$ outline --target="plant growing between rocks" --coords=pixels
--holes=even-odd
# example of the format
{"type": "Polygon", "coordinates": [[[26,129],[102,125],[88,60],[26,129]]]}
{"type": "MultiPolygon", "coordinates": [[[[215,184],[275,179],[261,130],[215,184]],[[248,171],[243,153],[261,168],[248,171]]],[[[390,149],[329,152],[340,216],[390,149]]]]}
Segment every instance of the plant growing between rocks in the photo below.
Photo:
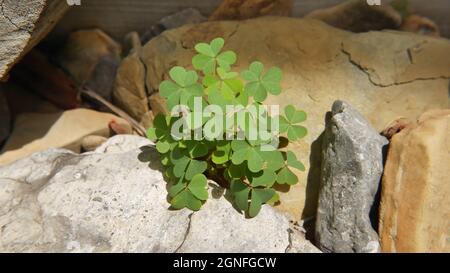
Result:
{"type": "Polygon", "coordinates": [[[217,38],[208,43],[200,43],[195,46],[196,53],[192,60],[193,67],[198,71],[190,71],[178,66],[172,68],[169,73],[171,79],[163,81],[159,87],[160,95],[166,99],[168,108],[172,110],[172,115],[155,117],[154,126],[147,131],[148,138],[155,142],[157,151],[161,154],[161,162],[165,169],[165,176],[169,182],[168,194],[171,206],[176,209],[188,208],[194,211],[198,211],[208,198],[208,178],[216,181],[220,186],[229,190],[236,208],[245,212],[247,216],[253,217],[258,214],[263,204],[275,204],[280,201],[276,185],[295,185],[299,181],[292,169],[304,171],[305,167],[297,158],[295,154],[287,149],[289,142],[299,140],[307,134],[307,129],[299,124],[307,119],[306,113],[290,105],[284,108],[284,115],[271,115],[262,105],[269,94],[280,95],[281,87],[282,71],[274,66],[265,71],[263,63],[254,62],[241,74],[231,71],[231,67],[236,61],[236,54],[232,51],[222,51],[225,41],[221,38],[217,38]],[[173,127],[183,123],[183,139],[177,136],[181,131],[176,129],[174,134],[173,127]],[[206,111],[199,114],[198,105],[206,109],[210,106],[219,111],[206,111]],[[258,130],[257,136],[251,133],[258,130]],[[256,112],[251,109],[263,109],[256,112]]]}

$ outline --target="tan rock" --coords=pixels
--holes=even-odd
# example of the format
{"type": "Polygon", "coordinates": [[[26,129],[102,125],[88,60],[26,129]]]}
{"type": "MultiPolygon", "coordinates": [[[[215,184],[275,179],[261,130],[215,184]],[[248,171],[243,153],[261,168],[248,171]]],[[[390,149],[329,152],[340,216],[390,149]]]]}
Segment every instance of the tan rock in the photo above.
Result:
{"type": "Polygon", "coordinates": [[[20,59],[43,39],[52,29],[63,15],[68,11],[69,7],[65,1],[55,0],[22,0],[20,1],[2,1],[1,5],[0,24],[0,80],[6,80],[9,71],[20,59]]]}
{"type": "Polygon", "coordinates": [[[321,20],[332,26],[342,29],[354,32],[364,32],[373,30],[392,29],[397,29],[400,25],[402,21],[401,15],[393,8],[389,5],[368,5],[366,1],[356,0],[349,0],[329,8],[319,9],[313,11],[305,16],[305,18],[321,20]]]}
{"type": "Polygon", "coordinates": [[[154,117],[153,111],[150,110],[150,111],[143,115],[141,120],[140,123],[143,127],[147,129],[153,127],[153,122],[155,115],[154,117]]]}
{"type": "Polygon", "coordinates": [[[66,148],[76,152],[80,152],[81,142],[84,136],[95,135],[110,137],[110,132],[109,123],[114,122],[121,124],[127,124],[127,122],[120,118],[111,114],[98,112],[82,108],[63,112],[50,114],[31,113],[19,115],[16,119],[14,125],[13,130],[9,138],[0,154],[0,165],[8,164],[19,159],[25,158],[33,153],[51,148],[66,148]]]}
{"type": "Polygon", "coordinates": [[[150,107],[155,117],[156,116],[159,114],[163,114],[166,115],[170,113],[168,109],[167,110],[166,102],[165,98],[161,97],[159,93],[155,93],[149,97],[149,101],[150,107]]]}
{"type": "Polygon", "coordinates": [[[142,48],[142,59],[147,68],[147,88],[153,92],[157,91],[160,82],[168,78],[167,74],[171,67],[179,65],[192,69],[191,59],[195,52],[192,47],[199,42],[209,41],[216,37],[225,37],[225,50],[233,49],[238,55],[236,71],[243,71],[252,61],[259,60],[267,66],[279,66],[283,72],[282,87],[284,92],[278,97],[270,96],[265,103],[283,106],[292,104],[308,113],[308,119],[305,124],[309,131],[306,138],[290,146],[305,164],[308,171],[297,173],[301,182],[282,195],[280,209],[289,212],[294,219],[315,215],[320,170],[320,136],[324,129],[325,115],[335,100],[345,100],[361,112],[378,131],[384,130],[386,124],[400,116],[414,119],[428,109],[448,107],[449,67],[447,63],[450,59],[450,41],[406,33],[374,32],[358,34],[343,31],[329,26],[320,21],[279,17],[263,17],[255,19],[238,21],[209,22],[168,31],[153,39],[142,48]],[[411,65],[408,55],[402,54],[415,44],[423,44],[423,52],[414,53],[421,57],[417,57],[411,65]],[[383,75],[379,83],[374,75],[383,75]],[[403,71],[409,71],[406,78],[403,71]],[[393,55],[397,66],[393,65],[393,55]]]}
{"type": "Polygon", "coordinates": [[[291,14],[293,6],[293,0],[223,0],[217,9],[210,15],[209,20],[239,20],[252,18],[267,15],[271,15],[288,16],[291,14]]]}
{"type": "Polygon", "coordinates": [[[440,36],[440,32],[439,27],[436,25],[437,24],[428,18],[422,16],[416,15],[410,15],[404,19],[400,28],[400,30],[405,31],[437,37],[440,36]]]}
{"type": "Polygon", "coordinates": [[[450,252],[450,156],[450,110],[435,110],[423,114],[415,125],[400,132],[392,137],[382,183],[382,193],[380,209],[380,221],[379,230],[383,252],[450,252]]]}
{"type": "Polygon", "coordinates": [[[113,93],[113,100],[115,104],[134,118],[140,120],[145,113],[149,111],[148,101],[145,86],[145,68],[137,52],[134,52],[123,60],[118,70],[113,93]]]}
{"type": "Polygon", "coordinates": [[[83,84],[90,78],[96,67],[102,58],[120,58],[121,50],[121,46],[106,34],[97,28],[92,30],[84,30],[76,31],[70,34],[63,48],[58,54],[58,62],[72,77],[79,85],[83,84]]]}
{"type": "Polygon", "coordinates": [[[81,145],[82,151],[87,152],[93,151],[104,143],[109,139],[103,136],[94,135],[90,135],[82,138],[81,145]]]}

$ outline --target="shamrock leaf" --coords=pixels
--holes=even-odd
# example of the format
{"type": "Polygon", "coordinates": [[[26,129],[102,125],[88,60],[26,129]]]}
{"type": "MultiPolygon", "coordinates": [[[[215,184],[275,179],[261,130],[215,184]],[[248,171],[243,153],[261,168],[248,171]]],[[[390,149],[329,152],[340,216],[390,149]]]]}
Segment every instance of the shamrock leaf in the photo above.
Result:
{"type": "Polygon", "coordinates": [[[171,154],[171,162],[173,162],[174,166],[173,172],[175,177],[179,178],[183,177],[188,180],[192,179],[194,175],[203,173],[207,168],[207,164],[205,161],[197,160],[189,156],[187,151],[184,151],[176,147],[171,154]]]}
{"type": "Polygon", "coordinates": [[[295,185],[298,181],[298,177],[291,171],[290,167],[295,168],[302,171],[305,171],[305,168],[303,164],[299,161],[297,159],[294,153],[290,151],[289,150],[286,154],[286,160],[285,165],[277,174],[277,182],[278,184],[282,184],[295,185]]]}
{"type": "Polygon", "coordinates": [[[174,197],[172,199],[170,203],[174,209],[181,209],[186,207],[194,211],[198,211],[201,208],[202,204],[201,200],[197,199],[188,189],[184,188],[174,197]]]}
{"type": "Polygon", "coordinates": [[[254,217],[258,214],[261,209],[262,204],[266,203],[267,202],[274,196],[276,192],[272,189],[252,189],[251,194],[251,198],[250,205],[248,211],[249,218],[250,217],[254,217]]]}
{"type": "Polygon", "coordinates": [[[246,161],[248,165],[248,169],[253,172],[259,172],[263,167],[265,161],[261,154],[260,147],[256,145],[254,147],[248,142],[244,140],[234,140],[231,144],[232,149],[234,152],[231,159],[233,164],[238,165],[246,161]]]}
{"type": "Polygon", "coordinates": [[[216,150],[213,152],[212,157],[212,161],[216,164],[223,164],[229,161],[229,159],[231,151],[231,143],[228,141],[223,141],[223,140],[217,142],[216,150]]]}
{"type": "Polygon", "coordinates": [[[159,91],[161,96],[167,99],[167,105],[170,111],[174,107],[178,105],[189,105],[188,102],[194,97],[203,95],[203,89],[201,85],[197,83],[198,77],[197,73],[194,71],[187,71],[182,67],[176,66],[171,69],[169,73],[170,77],[174,81],[166,80],[161,83],[159,87],[159,91]]]}
{"type": "Polygon", "coordinates": [[[148,129],[147,133],[147,137],[151,140],[156,141],[156,148],[159,153],[164,154],[170,151],[176,144],[174,140],[171,135],[170,125],[172,122],[172,117],[166,117],[162,115],[157,115],[154,120],[154,127],[148,129]]]}
{"type": "Polygon", "coordinates": [[[275,182],[277,178],[277,174],[273,170],[269,169],[267,169],[254,174],[250,173],[247,177],[249,178],[250,182],[253,187],[261,187],[259,186],[271,188],[275,182]]]}
{"type": "Polygon", "coordinates": [[[229,70],[231,65],[236,62],[236,55],[233,51],[228,51],[221,53],[219,52],[223,49],[224,42],[223,38],[217,38],[212,40],[210,44],[204,43],[200,43],[195,46],[195,50],[199,53],[192,59],[192,63],[194,67],[198,70],[202,70],[206,74],[212,74],[216,71],[217,65],[225,69],[225,70],[229,70]]]}
{"type": "Polygon", "coordinates": [[[304,137],[307,133],[307,129],[300,125],[296,125],[299,123],[305,121],[307,117],[305,112],[296,110],[294,106],[289,105],[284,108],[285,117],[279,115],[279,127],[281,133],[287,133],[287,136],[290,141],[294,141],[304,137]]]}
{"type": "Polygon", "coordinates": [[[233,194],[234,198],[234,201],[238,209],[245,211],[249,210],[248,209],[248,202],[249,198],[250,188],[240,180],[236,179],[231,182],[230,190],[233,194]]]}
{"type": "Polygon", "coordinates": [[[242,72],[242,76],[247,82],[245,89],[249,94],[251,96],[253,96],[255,101],[259,102],[263,102],[267,97],[268,93],[275,95],[279,95],[281,92],[281,88],[280,84],[282,76],[282,73],[280,69],[276,67],[270,68],[263,76],[264,67],[262,63],[258,62],[254,62],[250,64],[249,69],[242,72]]]}
{"type": "Polygon", "coordinates": [[[189,183],[188,188],[191,193],[197,198],[201,200],[207,200],[208,196],[207,185],[207,178],[202,174],[196,174],[189,183]]]}

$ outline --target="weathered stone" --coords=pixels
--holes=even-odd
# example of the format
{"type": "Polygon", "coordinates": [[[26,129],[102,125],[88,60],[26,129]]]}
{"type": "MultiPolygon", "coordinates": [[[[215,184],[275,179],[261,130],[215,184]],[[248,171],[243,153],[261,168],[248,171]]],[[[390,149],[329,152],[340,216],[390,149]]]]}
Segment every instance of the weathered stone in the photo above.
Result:
{"type": "Polygon", "coordinates": [[[305,18],[320,20],[332,26],[342,29],[354,32],[365,32],[375,30],[392,29],[396,29],[402,24],[402,17],[396,10],[389,5],[368,5],[366,1],[356,0],[349,0],[329,8],[315,10],[305,16],[305,18]]]}
{"type": "Polygon", "coordinates": [[[103,136],[94,135],[90,135],[85,137],[84,137],[81,142],[81,150],[84,152],[94,151],[96,149],[108,140],[107,138],[103,136]]]}
{"type": "Polygon", "coordinates": [[[22,114],[16,117],[11,135],[0,153],[0,165],[7,164],[19,159],[24,158],[33,153],[51,148],[64,148],[69,149],[75,152],[80,152],[81,142],[82,138],[89,135],[98,135],[108,137],[110,136],[110,123],[127,124],[124,120],[114,115],[106,113],[102,113],[82,108],[63,112],[48,114],[34,113],[22,114]]]}
{"type": "Polygon", "coordinates": [[[156,92],[161,81],[168,78],[168,72],[173,66],[178,65],[192,69],[191,59],[195,53],[193,46],[199,42],[210,41],[217,37],[225,37],[225,50],[234,50],[238,55],[235,71],[246,70],[251,62],[259,59],[266,67],[277,66],[283,70],[282,86],[283,92],[280,96],[270,96],[265,103],[283,106],[291,104],[307,112],[309,118],[305,123],[309,133],[303,140],[293,143],[290,147],[306,165],[307,172],[298,172],[299,184],[291,188],[289,192],[281,194],[281,204],[277,207],[290,213],[294,220],[315,215],[320,172],[320,136],[324,129],[325,114],[335,100],[344,100],[360,110],[376,130],[380,131],[384,129],[387,123],[400,116],[415,119],[427,109],[440,108],[448,108],[449,104],[448,98],[450,50],[450,42],[444,39],[438,39],[407,33],[373,32],[361,34],[356,34],[333,28],[319,21],[281,17],[263,17],[242,21],[219,21],[187,26],[165,32],[145,45],[142,51],[142,59],[147,68],[147,87],[150,92],[156,92]],[[413,51],[418,43],[423,51],[414,53],[414,64],[410,63],[407,51],[413,51]],[[382,74],[387,79],[379,83],[372,75],[382,74]],[[401,80],[403,71],[410,71],[407,79],[401,80]],[[344,42],[345,51],[341,48],[344,42]]]}
{"type": "Polygon", "coordinates": [[[337,101],[333,104],[332,112],[328,118],[323,143],[323,148],[321,182],[315,232],[317,245],[322,251],[342,253],[350,252],[363,253],[380,252],[379,238],[372,226],[369,215],[379,186],[383,169],[383,161],[382,148],[389,143],[387,139],[379,135],[362,115],[345,102],[337,101]]]}
{"type": "Polygon", "coordinates": [[[143,44],[147,43],[151,39],[156,36],[162,33],[163,31],[175,28],[180,27],[187,24],[201,23],[208,19],[202,15],[197,9],[192,8],[188,8],[168,16],[166,16],[159,20],[157,24],[153,25],[150,29],[143,34],[141,40],[143,44]]]}
{"type": "Polygon", "coordinates": [[[145,66],[141,61],[138,52],[134,52],[123,60],[118,70],[113,93],[113,100],[115,104],[135,119],[140,120],[144,114],[149,111],[149,104],[145,87],[145,66]]]}
{"type": "Polygon", "coordinates": [[[0,6],[1,10],[0,17],[0,80],[5,80],[11,68],[28,52],[45,37],[69,8],[65,1],[55,0],[24,0],[20,1],[10,0],[3,0],[0,6]]]}
{"type": "Polygon", "coordinates": [[[0,88],[0,145],[2,144],[5,139],[9,136],[10,130],[11,117],[9,108],[4,92],[0,88]]]}
{"type": "Polygon", "coordinates": [[[293,0],[223,0],[217,9],[210,15],[209,20],[240,20],[252,18],[262,16],[268,15],[289,16],[292,12],[293,4],[293,0]]]}
{"type": "Polygon", "coordinates": [[[155,116],[154,115],[152,110],[149,111],[143,115],[140,121],[140,123],[143,127],[147,129],[151,127],[153,127],[153,121],[155,116]]]}
{"type": "Polygon", "coordinates": [[[115,56],[119,57],[121,52],[121,48],[119,44],[113,40],[105,33],[98,29],[94,29],[92,30],[83,30],[72,32],[69,36],[64,46],[58,54],[58,60],[60,64],[73,78],[78,84],[82,84],[89,79],[90,75],[102,56],[115,56]]]}
{"type": "Polygon", "coordinates": [[[135,136],[115,136],[105,143],[94,152],[78,155],[66,150],[54,149],[35,154],[28,158],[0,168],[0,252],[280,252],[291,251],[318,252],[316,248],[304,238],[303,234],[292,227],[287,217],[268,206],[264,206],[257,217],[248,219],[234,209],[230,203],[212,186],[211,197],[200,211],[195,213],[186,209],[180,210],[171,210],[167,201],[166,183],[160,171],[159,158],[158,153],[152,147],[138,148],[151,143],[147,139],[135,136]]]}
{"type": "Polygon", "coordinates": [[[167,109],[166,100],[165,98],[161,97],[159,93],[155,93],[149,97],[149,101],[150,107],[155,117],[156,116],[159,114],[163,114],[166,115],[170,113],[169,109],[167,109]]]}
{"type": "Polygon", "coordinates": [[[450,252],[450,165],[450,110],[433,110],[422,115],[417,122],[393,136],[389,149],[382,184],[379,231],[381,239],[382,252],[450,252]]]}
{"type": "Polygon", "coordinates": [[[396,134],[403,130],[404,129],[413,125],[413,123],[410,119],[404,118],[399,118],[389,123],[387,127],[380,133],[389,140],[396,134]]]}
{"type": "Polygon", "coordinates": [[[426,35],[438,37],[440,36],[440,32],[439,27],[436,25],[437,24],[428,18],[422,16],[416,15],[410,15],[404,19],[401,26],[400,25],[400,30],[405,31],[426,35]]]}
{"type": "Polygon", "coordinates": [[[93,70],[89,78],[85,83],[84,86],[94,91],[101,96],[109,101],[111,100],[114,87],[114,83],[116,78],[117,71],[120,64],[120,60],[115,56],[105,56],[101,57],[93,70]]]}

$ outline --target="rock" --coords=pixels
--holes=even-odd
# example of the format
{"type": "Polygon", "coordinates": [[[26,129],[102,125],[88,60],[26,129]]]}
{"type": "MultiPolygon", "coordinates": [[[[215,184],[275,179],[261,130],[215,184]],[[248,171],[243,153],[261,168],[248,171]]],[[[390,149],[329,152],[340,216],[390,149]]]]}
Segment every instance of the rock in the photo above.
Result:
{"type": "Polygon", "coordinates": [[[293,4],[293,0],[223,0],[217,9],[210,15],[209,20],[240,20],[252,18],[262,16],[268,15],[289,16],[292,12],[293,4]]]}
{"type": "Polygon", "coordinates": [[[153,121],[155,117],[152,110],[149,111],[143,115],[141,120],[140,123],[143,127],[147,129],[153,127],[153,121]]]}
{"type": "Polygon", "coordinates": [[[401,26],[400,25],[400,30],[405,31],[426,35],[438,37],[440,36],[440,32],[439,27],[436,25],[437,24],[428,18],[417,15],[410,15],[404,19],[401,26]]]}
{"type": "Polygon", "coordinates": [[[134,52],[122,61],[118,70],[113,93],[113,100],[115,104],[131,116],[137,120],[141,119],[143,115],[149,111],[149,105],[145,85],[145,77],[146,70],[144,65],[141,61],[138,52],[134,52]]]}
{"type": "Polygon", "coordinates": [[[112,89],[117,67],[120,62],[121,46],[106,34],[97,28],[92,30],[83,30],[72,32],[69,36],[64,46],[58,54],[58,62],[72,77],[79,86],[85,86],[90,87],[105,98],[110,99],[112,89]]]}
{"type": "Polygon", "coordinates": [[[382,184],[379,231],[381,239],[382,252],[450,252],[450,198],[450,178],[449,174],[450,158],[450,110],[433,110],[422,115],[414,125],[406,128],[392,138],[385,167],[382,184]]]}
{"type": "Polygon", "coordinates": [[[392,139],[393,136],[401,131],[406,128],[412,126],[413,122],[409,119],[405,118],[399,118],[389,123],[389,125],[380,133],[389,140],[392,139]]]}
{"type": "Polygon", "coordinates": [[[305,18],[320,20],[332,26],[342,29],[354,32],[365,32],[375,30],[392,29],[396,29],[402,24],[402,17],[396,10],[389,5],[368,5],[366,1],[356,0],[349,0],[329,8],[315,10],[305,16],[305,18]]]}
{"type": "Polygon", "coordinates": [[[109,101],[111,100],[114,84],[116,78],[116,74],[120,64],[120,60],[115,56],[105,56],[100,58],[98,62],[84,86],[94,91],[101,96],[109,101]]]}
{"type": "Polygon", "coordinates": [[[88,152],[93,151],[104,143],[109,139],[105,138],[107,137],[94,135],[91,135],[84,137],[81,142],[81,150],[85,152],[88,152]]]}
{"type": "Polygon", "coordinates": [[[195,53],[193,46],[199,42],[209,41],[217,37],[225,37],[225,50],[233,49],[237,54],[237,63],[233,70],[240,71],[247,69],[251,61],[260,60],[266,67],[277,66],[283,70],[282,86],[283,92],[281,96],[270,96],[265,104],[285,106],[291,104],[307,112],[309,118],[305,123],[309,133],[305,138],[292,144],[291,148],[306,165],[307,172],[297,172],[300,182],[286,193],[282,193],[279,209],[287,212],[296,220],[316,215],[317,196],[320,173],[320,162],[321,146],[319,137],[324,129],[325,115],[335,100],[343,100],[359,109],[377,131],[384,130],[387,123],[399,117],[414,119],[428,109],[449,108],[448,91],[450,72],[450,42],[444,39],[439,39],[402,32],[375,32],[356,34],[336,29],[318,21],[283,17],[262,17],[243,21],[219,21],[187,26],[165,32],[153,39],[142,48],[141,58],[147,68],[147,89],[151,92],[157,92],[160,81],[168,79],[168,72],[173,66],[178,65],[192,69],[191,59],[195,53]],[[408,50],[413,54],[413,64],[409,61],[408,50]]]}
{"type": "Polygon", "coordinates": [[[10,131],[10,127],[11,119],[9,107],[4,93],[1,89],[0,91],[0,145],[6,140],[9,135],[10,131]]]}
{"type": "Polygon", "coordinates": [[[69,8],[65,1],[55,0],[28,0],[18,1],[4,0],[1,5],[0,24],[0,81],[6,80],[10,69],[27,53],[35,46],[47,35],[69,8]]]}
{"type": "Polygon", "coordinates": [[[162,33],[163,31],[175,28],[180,27],[187,24],[201,23],[208,19],[202,15],[197,9],[192,8],[188,8],[168,16],[162,18],[158,23],[154,25],[147,31],[143,34],[141,40],[143,44],[147,43],[151,39],[156,36],[162,33]]]}
{"type": "Polygon", "coordinates": [[[388,144],[387,139],[379,135],[362,115],[345,102],[337,101],[333,104],[332,112],[328,118],[323,143],[322,166],[321,181],[315,231],[316,243],[323,252],[346,253],[352,252],[359,253],[374,253],[380,251],[379,238],[372,226],[370,218],[370,214],[383,172],[383,147],[388,144]]]}
{"type": "Polygon", "coordinates": [[[159,93],[155,93],[149,97],[149,101],[150,107],[151,108],[154,115],[155,116],[159,115],[157,114],[162,114],[166,115],[170,113],[169,109],[167,109],[166,100],[165,98],[161,97],[159,93]]]}
{"type": "Polygon", "coordinates": [[[289,251],[319,252],[316,248],[304,238],[303,234],[292,227],[287,217],[268,206],[264,206],[257,218],[247,219],[236,211],[224,197],[215,193],[213,188],[208,201],[200,211],[195,213],[186,209],[182,210],[170,210],[167,201],[166,183],[160,171],[158,153],[151,147],[137,148],[151,143],[147,140],[136,136],[117,136],[110,139],[94,152],[78,155],[63,149],[53,149],[38,153],[7,166],[0,167],[0,252],[282,252],[289,251]]]}
{"type": "Polygon", "coordinates": [[[58,113],[47,114],[35,113],[22,114],[16,117],[11,135],[0,153],[0,166],[26,157],[33,153],[51,148],[65,148],[76,152],[80,152],[81,140],[86,136],[95,134],[106,137],[110,137],[110,132],[109,123],[114,122],[120,124],[126,124],[127,122],[111,114],[97,112],[92,110],[80,109],[71,110],[58,113]]]}
{"type": "Polygon", "coordinates": [[[130,55],[133,51],[135,52],[141,50],[142,45],[140,36],[139,35],[136,31],[134,31],[127,34],[124,39],[123,53],[126,55],[130,55]]]}

